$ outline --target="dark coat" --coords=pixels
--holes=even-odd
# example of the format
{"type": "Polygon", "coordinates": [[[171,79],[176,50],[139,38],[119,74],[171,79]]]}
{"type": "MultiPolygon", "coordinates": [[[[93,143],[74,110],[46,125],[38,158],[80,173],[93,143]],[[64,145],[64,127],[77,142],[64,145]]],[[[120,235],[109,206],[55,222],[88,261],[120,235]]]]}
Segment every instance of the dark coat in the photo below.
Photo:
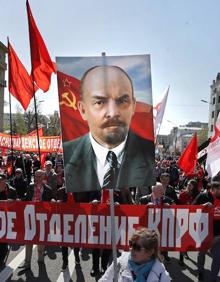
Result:
{"type": "MultiPolygon", "coordinates": [[[[44,184],[43,183],[43,188],[42,201],[51,201],[52,197],[52,190],[48,185],[44,184]]],[[[34,183],[31,183],[27,191],[27,193],[25,199],[27,201],[32,201],[34,195],[34,191],[35,187],[34,183]]]]}
{"type": "Polygon", "coordinates": [[[0,200],[15,200],[17,199],[17,195],[16,190],[15,188],[6,183],[6,189],[4,191],[0,192],[0,200]]]}
{"type": "MultiPolygon", "coordinates": [[[[140,204],[145,205],[146,205],[152,202],[151,195],[152,194],[148,195],[147,195],[140,198],[140,204]]],[[[176,203],[170,198],[166,196],[163,196],[162,200],[162,204],[167,204],[171,205],[176,203]]]]}
{"type": "Polygon", "coordinates": [[[10,182],[11,187],[12,186],[16,189],[17,195],[19,199],[24,198],[25,195],[27,191],[27,183],[24,179],[23,177],[18,178],[14,177],[10,182]]]}
{"type": "MultiPolygon", "coordinates": [[[[125,150],[118,177],[117,183],[115,188],[120,190],[124,188],[142,186],[150,186],[155,184],[154,164],[155,160],[154,149],[154,143],[142,138],[131,132],[129,132],[125,148],[125,150]]],[[[87,133],[86,135],[73,141],[64,143],[64,153],[65,175],[66,186],[68,191],[77,192],[84,192],[97,190],[101,190],[101,189],[96,172],[96,157],[91,145],[89,136],[87,133]]]]}
{"type": "MultiPolygon", "coordinates": [[[[200,205],[210,202],[210,203],[214,204],[214,199],[211,193],[209,192],[201,192],[195,199],[192,204],[195,205],[200,205]]],[[[213,230],[214,236],[216,236],[220,235],[220,220],[214,220],[213,225],[213,230]]]]}
{"type": "Polygon", "coordinates": [[[178,199],[175,189],[171,186],[169,184],[165,190],[165,196],[170,198],[176,203],[174,204],[179,204],[179,199],[178,199]]]}

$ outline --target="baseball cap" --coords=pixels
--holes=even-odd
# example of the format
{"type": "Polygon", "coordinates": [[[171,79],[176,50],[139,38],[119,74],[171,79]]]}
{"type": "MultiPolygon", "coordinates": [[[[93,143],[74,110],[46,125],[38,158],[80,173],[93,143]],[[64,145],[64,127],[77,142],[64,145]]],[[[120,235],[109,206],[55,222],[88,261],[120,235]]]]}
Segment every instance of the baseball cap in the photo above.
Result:
{"type": "Polygon", "coordinates": [[[52,162],[48,160],[48,161],[45,162],[45,166],[50,165],[52,165],[52,162]]]}

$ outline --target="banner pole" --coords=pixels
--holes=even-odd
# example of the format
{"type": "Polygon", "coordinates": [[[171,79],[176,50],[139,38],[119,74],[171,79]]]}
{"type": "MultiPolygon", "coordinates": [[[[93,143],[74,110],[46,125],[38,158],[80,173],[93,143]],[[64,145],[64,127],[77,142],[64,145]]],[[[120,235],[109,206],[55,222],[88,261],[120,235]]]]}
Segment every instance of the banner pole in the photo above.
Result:
{"type": "MultiPolygon", "coordinates": [[[[10,127],[11,149],[10,147],[11,151],[11,155],[12,169],[12,176],[14,176],[14,157],[13,140],[13,133],[12,116],[11,99],[11,95],[9,89],[9,78],[10,80],[9,71],[8,74],[8,86],[9,102],[9,107],[10,123],[10,127]]],[[[8,69],[10,69],[9,54],[8,56],[8,69]]],[[[7,37],[8,45],[8,49],[9,47],[9,37],[7,37]]]]}
{"type": "MultiPolygon", "coordinates": [[[[111,235],[112,251],[114,270],[114,282],[118,282],[117,264],[117,248],[116,244],[115,225],[115,214],[114,197],[114,189],[109,189],[110,208],[111,226],[111,235]]],[[[102,64],[105,65],[106,63],[106,53],[104,52],[102,52],[102,64]]],[[[107,79],[105,75],[104,79],[107,79]]]]}
{"type": "Polygon", "coordinates": [[[114,191],[113,189],[109,189],[110,203],[110,207],[111,225],[111,233],[112,251],[113,256],[114,274],[114,282],[118,282],[117,261],[117,251],[116,240],[115,223],[115,213],[114,196],[114,191]]]}
{"type": "MultiPolygon", "coordinates": [[[[40,166],[41,168],[41,153],[40,148],[39,135],[38,124],[37,107],[36,100],[35,91],[34,94],[34,104],[35,112],[35,116],[36,130],[37,134],[38,150],[39,158],[40,166]]],[[[34,92],[34,82],[33,75],[32,76],[33,90],[34,92]]]]}

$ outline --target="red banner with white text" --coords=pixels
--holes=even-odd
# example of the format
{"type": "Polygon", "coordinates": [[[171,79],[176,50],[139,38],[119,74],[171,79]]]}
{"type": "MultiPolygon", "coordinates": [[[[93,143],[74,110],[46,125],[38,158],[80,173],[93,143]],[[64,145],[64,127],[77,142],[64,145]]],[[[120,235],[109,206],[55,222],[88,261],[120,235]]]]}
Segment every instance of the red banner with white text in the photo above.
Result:
{"type": "MultiPolygon", "coordinates": [[[[76,204],[70,203],[42,202],[32,203],[34,202],[0,201],[0,242],[18,243],[25,244],[32,243],[36,244],[53,245],[79,246],[86,248],[111,248],[111,220],[109,206],[105,204],[76,204]]],[[[161,250],[174,250],[178,251],[197,250],[204,250],[208,248],[212,240],[213,234],[213,209],[200,206],[185,206],[155,207],[136,205],[123,205],[115,207],[115,215],[116,239],[118,248],[128,250],[128,241],[135,229],[139,226],[143,226],[152,229],[156,229],[160,232],[161,246],[161,250]]]]}
{"type": "MultiPolygon", "coordinates": [[[[12,137],[13,146],[13,150],[17,151],[38,152],[38,147],[37,136],[35,135],[16,135],[12,137]]],[[[62,152],[62,141],[60,136],[42,136],[40,137],[39,138],[40,148],[41,152],[62,152]]],[[[11,150],[11,135],[0,133],[0,148],[7,149],[11,150]]]]}

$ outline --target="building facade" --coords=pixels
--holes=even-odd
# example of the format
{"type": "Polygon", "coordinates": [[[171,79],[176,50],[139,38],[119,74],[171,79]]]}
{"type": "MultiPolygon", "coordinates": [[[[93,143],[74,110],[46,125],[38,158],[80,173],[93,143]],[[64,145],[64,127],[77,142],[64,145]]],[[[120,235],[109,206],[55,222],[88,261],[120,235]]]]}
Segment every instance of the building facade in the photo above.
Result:
{"type": "Polygon", "coordinates": [[[220,73],[218,73],[215,81],[214,79],[213,82],[211,86],[210,87],[211,89],[209,107],[209,112],[208,129],[208,135],[209,137],[213,135],[214,127],[216,120],[220,111],[220,73]]]}
{"type": "Polygon", "coordinates": [[[0,44],[0,132],[3,132],[3,123],[4,105],[4,89],[6,86],[5,75],[6,69],[7,71],[6,58],[7,48],[1,41],[0,44]]]}

